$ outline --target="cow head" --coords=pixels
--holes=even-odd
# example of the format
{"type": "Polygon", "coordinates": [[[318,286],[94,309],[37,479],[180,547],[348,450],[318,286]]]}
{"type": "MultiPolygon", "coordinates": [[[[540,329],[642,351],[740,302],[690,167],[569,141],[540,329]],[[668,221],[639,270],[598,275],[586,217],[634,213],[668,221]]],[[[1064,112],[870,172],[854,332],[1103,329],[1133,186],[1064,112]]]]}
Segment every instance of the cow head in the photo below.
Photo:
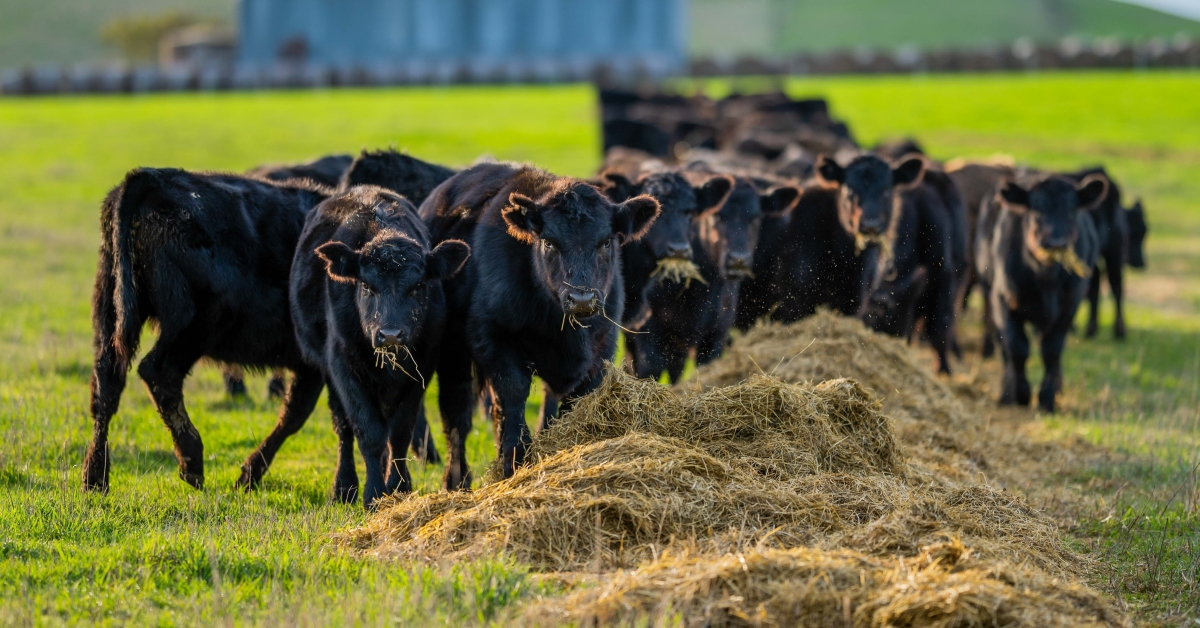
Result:
{"type": "Polygon", "coordinates": [[[536,199],[514,192],[501,213],[511,236],[531,246],[534,271],[544,290],[560,303],[564,315],[573,321],[600,314],[614,283],[620,279],[618,250],[619,245],[641,239],[654,223],[659,211],[659,202],[648,196],[636,196],[618,204],[604,197],[597,188],[577,180],[561,179],[546,193],[536,199]]]}
{"type": "Polygon", "coordinates": [[[733,188],[733,178],[725,176],[713,177],[699,185],[693,185],[679,172],[662,171],[647,175],[635,183],[619,173],[606,173],[603,177],[607,186],[606,193],[615,201],[622,202],[638,194],[645,194],[656,199],[661,207],[658,217],[641,241],[652,253],[656,260],[692,260],[691,242],[692,222],[719,210],[733,188]]]}
{"type": "Polygon", "coordinates": [[[1149,229],[1145,217],[1143,202],[1139,199],[1133,206],[1126,211],[1129,228],[1128,257],[1127,263],[1133,268],[1144,269],[1146,265],[1144,250],[1144,242],[1149,229]]]}
{"type": "Polygon", "coordinates": [[[922,182],[925,166],[924,159],[919,156],[910,156],[902,159],[894,166],[877,156],[868,154],[858,156],[844,168],[831,158],[823,155],[818,162],[817,171],[826,182],[837,185],[840,191],[839,210],[839,220],[846,232],[856,237],[880,238],[891,228],[897,206],[895,191],[912,188],[922,182]]]}
{"type": "Polygon", "coordinates": [[[392,350],[408,346],[422,333],[431,289],[438,283],[455,275],[464,265],[470,254],[470,247],[460,240],[446,240],[429,252],[407,234],[385,228],[358,251],[339,241],[326,242],[315,250],[326,265],[328,275],[333,281],[357,285],[355,304],[363,334],[375,350],[392,350]]]}
{"type": "Polygon", "coordinates": [[[726,201],[714,215],[699,224],[700,239],[714,256],[724,277],[735,281],[751,277],[754,252],[757,246],[761,225],[764,217],[780,217],[795,207],[799,200],[801,192],[798,188],[786,185],[771,188],[763,192],[748,180],[739,177],[726,201]]]}
{"type": "Polygon", "coordinates": [[[1065,251],[1072,246],[1078,237],[1077,220],[1078,211],[1095,209],[1104,198],[1108,189],[1107,179],[1101,175],[1089,175],[1077,184],[1063,177],[1053,176],[1042,179],[1028,189],[1011,180],[1007,181],[1000,186],[999,194],[1009,210],[1024,217],[1026,246],[1032,251],[1065,251]]]}

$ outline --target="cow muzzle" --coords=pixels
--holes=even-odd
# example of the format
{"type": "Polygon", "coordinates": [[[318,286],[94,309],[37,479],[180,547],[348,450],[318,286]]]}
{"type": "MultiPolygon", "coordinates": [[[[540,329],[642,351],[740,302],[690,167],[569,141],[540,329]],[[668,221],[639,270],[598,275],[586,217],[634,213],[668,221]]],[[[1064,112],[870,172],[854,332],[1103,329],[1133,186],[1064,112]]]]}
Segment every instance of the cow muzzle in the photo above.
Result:
{"type": "Polygon", "coordinates": [[[566,292],[562,300],[562,305],[564,313],[569,316],[579,318],[583,318],[595,315],[599,313],[601,308],[600,300],[596,291],[592,290],[587,290],[571,289],[566,292]]]}
{"type": "Polygon", "coordinates": [[[373,347],[377,349],[382,348],[389,348],[402,346],[407,344],[407,334],[403,329],[395,328],[380,328],[375,333],[373,340],[373,347]]]}
{"type": "Polygon", "coordinates": [[[749,254],[737,254],[731,253],[726,256],[724,273],[726,277],[731,280],[737,280],[753,278],[752,267],[752,256],[749,254]]]}

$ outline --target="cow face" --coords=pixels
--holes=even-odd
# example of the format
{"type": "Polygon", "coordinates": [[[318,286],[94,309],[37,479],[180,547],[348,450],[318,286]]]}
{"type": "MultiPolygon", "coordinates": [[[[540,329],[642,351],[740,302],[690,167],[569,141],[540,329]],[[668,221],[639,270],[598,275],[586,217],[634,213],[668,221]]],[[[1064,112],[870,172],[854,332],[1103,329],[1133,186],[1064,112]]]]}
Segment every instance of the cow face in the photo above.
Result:
{"type": "Polygon", "coordinates": [[[699,237],[714,256],[723,275],[727,279],[735,281],[751,277],[753,255],[756,248],[763,218],[769,216],[780,216],[791,210],[799,202],[800,190],[791,186],[776,187],[764,193],[759,191],[750,181],[739,178],[724,204],[710,219],[701,222],[698,229],[699,237]]]}
{"type": "Polygon", "coordinates": [[[1140,198],[1131,209],[1126,210],[1129,228],[1128,257],[1127,262],[1131,267],[1141,269],[1145,268],[1146,264],[1144,253],[1144,242],[1149,229],[1145,218],[1144,207],[1140,198]]]}
{"type": "Polygon", "coordinates": [[[1033,251],[1063,251],[1072,246],[1078,236],[1077,223],[1077,211],[1094,209],[1103,199],[1108,190],[1108,183],[1102,175],[1089,175],[1076,185],[1064,177],[1049,177],[1038,182],[1028,190],[1010,179],[1001,186],[999,194],[1010,210],[1024,217],[1026,245],[1033,251]]]}
{"type": "Polygon", "coordinates": [[[877,238],[888,232],[894,218],[897,206],[895,193],[897,189],[910,189],[922,181],[925,165],[923,158],[914,156],[903,159],[894,167],[876,155],[862,155],[857,157],[845,168],[829,157],[822,157],[818,164],[818,172],[825,181],[838,185],[840,190],[839,219],[844,229],[851,235],[877,238]]]}
{"type": "Polygon", "coordinates": [[[623,201],[639,193],[649,195],[658,201],[661,209],[657,219],[641,240],[649,249],[657,260],[692,260],[692,253],[690,240],[693,222],[718,210],[725,201],[733,187],[733,179],[725,176],[712,177],[700,185],[694,186],[678,172],[656,172],[645,177],[636,184],[619,174],[607,173],[604,177],[608,187],[605,192],[616,201],[623,201]]]}
{"type": "Polygon", "coordinates": [[[440,281],[450,278],[462,268],[470,254],[469,245],[457,240],[446,240],[429,253],[416,241],[401,232],[385,229],[357,252],[342,242],[332,241],[321,246],[315,251],[326,264],[329,277],[336,282],[353,284],[357,287],[355,303],[363,335],[375,350],[392,350],[410,345],[422,332],[429,301],[430,290],[440,281]]]}
{"type": "Polygon", "coordinates": [[[574,321],[600,314],[615,281],[619,280],[619,261],[617,249],[621,244],[641,239],[654,223],[659,211],[659,202],[648,196],[636,196],[616,205],[605,197],[596,188],[578,181],[561,180],[550,192],[535,200],[518,193],[510,194],[508,206],[502,212],[509,234],[531,246],[534,272],[545,291],[560,303],[564,315],[574,321]]]}

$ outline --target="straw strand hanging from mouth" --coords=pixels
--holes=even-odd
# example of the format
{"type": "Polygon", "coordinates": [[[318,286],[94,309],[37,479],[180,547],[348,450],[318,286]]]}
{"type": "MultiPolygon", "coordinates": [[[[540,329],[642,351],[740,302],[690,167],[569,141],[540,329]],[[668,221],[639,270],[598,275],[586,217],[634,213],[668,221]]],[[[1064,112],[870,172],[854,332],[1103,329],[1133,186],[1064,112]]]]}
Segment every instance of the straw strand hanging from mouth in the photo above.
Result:
{"type": "Polygon", "coordinates": [[[651,278],[661,281],[668,280],[677,283],[683,283],[685,287],[690,286],[690,281],[694,279],[705,285],[709,284],[703,277],[698,268],[691,260],[673,258],[659,259],[655,269],[651,274],[651,278]]]}
{"type": "Polygon", "coordinates": [[[1061,264],[1065,270],[1082,278],[1089,278],[1091,270],[1078,256],[1073,247],[1068,246],[1060,249],[1048,249],[1034,246],[1031,251],[1035,258],[1043,264],[1061,264]]]}
{"type": "Polygon", "coordinates": [[[414,377],[399,361],[397,347],[378,347],[374,349],[376,360],[376,367],[381,368],[390,367],[394,370],[399,370],[415,382],[419,382],[424,390],[427,386],[423,376],[420,372],[415,359],[408,347],[404,345],[399,345],[399,349],[403,350],[413,364],[418,377],[414,377]]]}

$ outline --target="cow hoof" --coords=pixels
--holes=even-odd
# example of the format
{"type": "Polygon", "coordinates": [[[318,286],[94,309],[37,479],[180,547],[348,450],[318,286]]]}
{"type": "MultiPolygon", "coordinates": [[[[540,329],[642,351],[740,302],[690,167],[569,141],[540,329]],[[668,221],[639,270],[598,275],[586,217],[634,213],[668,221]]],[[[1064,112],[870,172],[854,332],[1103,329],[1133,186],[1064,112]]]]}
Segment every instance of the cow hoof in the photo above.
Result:
{"type": "Polygon", "coordinates": [[[1120,340],[1126,339],[1126,330],[1124,325],[1119,324],[1114,327],[1114,335],[1115,339],[1120,340]]]}
{"type": "Polygon", "coordinates": [[[358,485],[352,485],[348,486],[334,485],[332,492],[332,500],[334,503],[353,504],[358,501],[358,485]]]}
{"type": "Polygon", "coordinates": [[[181,470],[180,473],[180,478],[189,485],[198,490],[203,490],[204,481],[204,477],[203,473],[191,473],[181,470]]]}
{"type": "Polygon", "coordinates": [[[447,465],[443,481],[443,488],[448,491],[462,491],[471,489],[473,479],[470,470],[463,465],[463,469],[456,468],[460,466],[454,463],[447,465]]]}
{"type": "Polygon", "coordinates": [[[1089,324],[1086,329],[1085,333],[1085,337],[1089,339],[1095,338],[1097,334],[1098,330],[1096,326],[1089,324]]]}
{"type": "Polygon", "coordinates": [[[255,490],[260,486],[262,474],[249,467],[243,467],[241,474],[235,483],[235,488],[248,492],[255,490]]]}

